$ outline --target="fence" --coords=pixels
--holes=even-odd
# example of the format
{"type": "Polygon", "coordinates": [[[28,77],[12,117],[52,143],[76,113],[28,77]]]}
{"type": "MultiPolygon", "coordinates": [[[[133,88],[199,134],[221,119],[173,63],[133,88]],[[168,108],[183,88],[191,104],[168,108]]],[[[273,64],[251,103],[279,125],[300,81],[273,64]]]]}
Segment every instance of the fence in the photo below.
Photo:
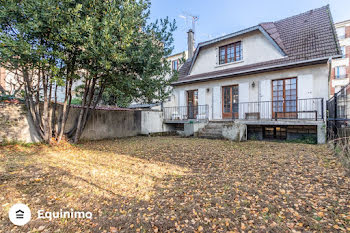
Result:
{"type": "Polygon", "coordinates": [[[323,102],[323,98],[311,98],[307,99],[290,100],[276,101],[249,102],[243,102],[238,104],[238,114],[232,114],[233,118],[249,120],[253,119],[257,120],[266,119],[289,119],[312,120],[319,120],[324,119],[323,102]]]}
{"type": "Polygon", "coordinates": [[[342,88],[339,92],[335,93],[333,97],[327,101],[327,135],[329,144],[341,161],[346,167],[350,169],[350,83],[348,85],[342,88]]]}
{"type": "Polygon", "coordinates": [[[183,106],[169,107],[165,107],[163,110],[164,116],[164,120],[191,120],[189,119],[198,120],[208,120],[209,114],[209,106],[207,105],[200,105],[196,106],[183,106]]]}
{"type": "Polygon", "coordinates": [[[343,87],[339,92],[335,93],[333,97],[327,101],[327,129],[328,139],[331,140],[343,137],[350,137],[350,129],[349,125],[350,121],[350,86],[348,85],[343,87]]]}

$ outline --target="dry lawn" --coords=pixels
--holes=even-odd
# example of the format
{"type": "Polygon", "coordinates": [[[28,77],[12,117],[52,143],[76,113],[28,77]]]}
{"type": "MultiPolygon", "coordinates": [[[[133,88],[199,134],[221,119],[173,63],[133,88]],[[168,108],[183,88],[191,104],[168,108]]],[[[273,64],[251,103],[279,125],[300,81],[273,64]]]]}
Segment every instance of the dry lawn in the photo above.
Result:
{"type": "Polygon", "coordinates": [[[319,232],[350,231],[350,178],[345,175],[345,171],[325,146],[253,141],[242,143],[236,143],[222,140],[188,139],[173,137],[137,137],[112,141],[87,142],[74,146],[67,144],[49,147],[44,145],[0,147],[0,232],[159,232],[174,231],[187,232],[268,231],[276,232],[311,231],[319,232]],[[57,219],[50,221],[37,218],[37,210],[54,211],[72,209],[79,211],[91,211],[94,219],[57,219]],[[28,204],[32,212],[32,221],[23,227],[16,227],[9,222],[7,214],[10,207],[17,202],[28,204]]]}

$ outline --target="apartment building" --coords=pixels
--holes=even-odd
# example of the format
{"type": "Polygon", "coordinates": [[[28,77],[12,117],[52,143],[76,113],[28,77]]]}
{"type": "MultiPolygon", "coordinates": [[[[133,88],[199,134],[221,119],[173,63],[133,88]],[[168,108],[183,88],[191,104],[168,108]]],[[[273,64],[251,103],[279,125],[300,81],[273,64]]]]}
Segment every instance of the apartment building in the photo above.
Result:
{"type": "Polygon", "coordinates": [[[337,59],[333,59],[332,65],[330,85],[330,95],[332,96],[341,89],[341,88],[349,83],[350,71],[350,57],[349,59],[350,53],[350,19],[342,22],[336,23],[335,26],[340,46],[342,53],[342,57],[337,59]]]}

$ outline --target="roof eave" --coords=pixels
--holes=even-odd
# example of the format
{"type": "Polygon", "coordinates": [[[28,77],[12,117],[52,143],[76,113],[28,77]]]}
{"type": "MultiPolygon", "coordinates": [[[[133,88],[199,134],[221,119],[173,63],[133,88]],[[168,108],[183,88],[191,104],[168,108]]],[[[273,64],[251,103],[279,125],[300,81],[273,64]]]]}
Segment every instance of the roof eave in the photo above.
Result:
{"type": "Polygon", "coordinates": [[[172,83],[173,86],[179,86],[193,83],[209,81],[214,80],[218,80],[223,79],[229,77],[233,77],[241,75],[247,75],[266,72],[275,71],[280,70],[285,68],[289,69],[303,66],[314,65],[318,64],[327,63],[330,58],[339,58],[342,56],[340,55],[335,55],[335,56],[313,59],[297,62],[290,63],[267,67],[265,67],[239,72],[235,72],[226,74],[210,76],[206,78],[199,78],[186,81],[180,81],[172,83]]]}

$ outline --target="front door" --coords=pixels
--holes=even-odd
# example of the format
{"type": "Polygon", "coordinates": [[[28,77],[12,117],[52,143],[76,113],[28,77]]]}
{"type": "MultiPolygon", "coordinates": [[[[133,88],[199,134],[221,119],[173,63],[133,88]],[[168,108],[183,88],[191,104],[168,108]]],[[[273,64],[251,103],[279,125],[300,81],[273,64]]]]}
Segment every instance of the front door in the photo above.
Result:
{"type": "Polygon", "coordinates": [[[273,108],[273,118],[277,117],[278,118],[297,118],[297,79],[295,78],[290,78],[286,79],[274,80],[272,82],[273,104],[272,102],[273,108]]]}
{"type": "Polygon", "coordinates": [[[188,119],[196,119],[198,112],[198,90],[189,90],[191,91],[187,91],[187,101],[188,119]]]}
{"type": "Polygon", "coordinates": [[[227,118],[233,118],[237,119],[238,118],[239,104],[239,92],[238,85],[234,85],[232,86],[228,86],[222,87],[222,94],[223,92],[222,99],[222,112],[223,118],[229,119],[227,118]]]}

